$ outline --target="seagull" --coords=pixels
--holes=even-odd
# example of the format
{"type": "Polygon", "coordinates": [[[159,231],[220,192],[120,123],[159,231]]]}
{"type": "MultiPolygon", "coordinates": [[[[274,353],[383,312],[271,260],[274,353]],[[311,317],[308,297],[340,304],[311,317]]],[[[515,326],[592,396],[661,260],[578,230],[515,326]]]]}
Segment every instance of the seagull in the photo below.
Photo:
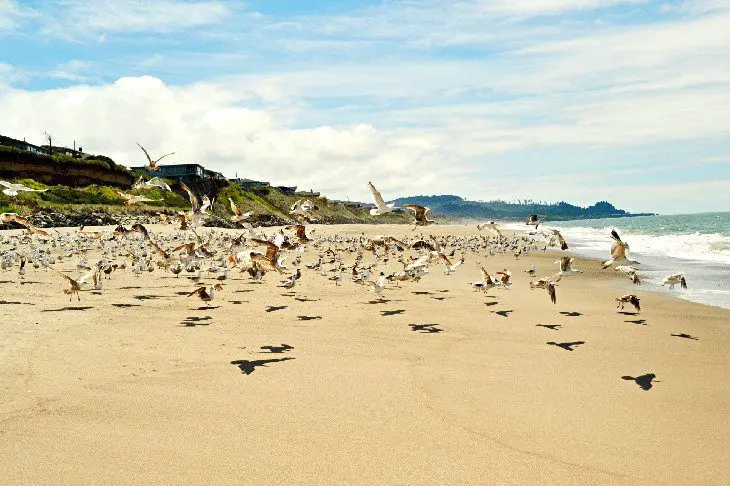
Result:
{"type": "Polygon", "coordinates": [[[6,188],[1,192],[8,196],[17,196],[18,192],[44,192],[49,189],[38,190],[29,188],[21,184],[13,183],[2,180],[0,180],[0,185],[6,188]]]}
{"type": "Polygon", "coordinates": [[[537,214],[533,214],[528,217],[528,218],[525,224],[533,226],[534,226],[536,230],[538,226],[543,222],[539,220],[539,218],[537,214]]]}
{"type": "Polygon", "coordinates": [[[553,304],[556,304],[556,289],[555,291],[556,284],[560,279],[560,274],[556,274],[557,279],[553,280],[553,277],[546,277],[542,278],[537,281],[531,281],[529,284],[531,290],[538,288],[546,289],[548,293],[553,304]]]}
{"type": "Polygon", "coordinates": [[[430,210],[430,208],[419,205],[413,204],[404,204],[404,207],[414,212],[415,220],[415,225],[413,229],[414,230],[419,226],[428,226],[436,221],[427,219],[427,215],[430,210]]]}
{"type": "Polygon", "coordinates": [[[302,219],[307,222],[311,222],[315,220],[311,217],[310,211],[320,209],[309,199],[302,200],[300,199],[295,202],[290,208],[289,214],[297,219],[302,219]]]}
{"type": "Polygon", "coordinates": [[[559,231],[555,229],[551,229],[552,233],[553,233],[553,237],[557,237],[558,241],[560,244],[561,250],[567,250],[568,246],[564,239],[562,235],[559,231]]]}
{"type": "Polygon", "coordinates": [[[627,294],[622,296],[615,299],[620,304],[617,306],[624,310],[624,303],[630,303],[636,308],[637,312],[640,312],[640,299],[636,295],[632,294],[627,294]]]}
{"type": "Polygon", "coordinates": [[[611,247],[611,259],[601,263],[602,268],[605,269],[615,263],[640,264],[639,262],[629,259],[629,243],[623,242],[615,229],[611,231],[611,237],[614,241],[611,247]]]}
{"type": "Polygon", "coordinates": [[[175,153],[176,152],[169,153],[162,156],[155,160],[152,159],[144,147],[137,142],[137,144],[144,153],[148,161],[148,165],[145,166],[146,170],[155,171],[160,170],[158,165],[159,161],[166,157],[175,153]]]}
{"type": "Polygon", "coordinates": [[[378,295],[379,299],[383,300],[384,299],[381,294],[382,290],[386,288],[387,279],[386,275],[382,272],[380,272],[379,278],[375,281],[368,281],[363,283],[371,286],[369,291],[374,293],[378,295]]]}
{"type": "Polygon", "coordinates": [[[192,296],[197,294],[201,300],[203,300],[207,304],[214,299],[216,291],[222,291],[223,287],[219,284],[215,284],[214,286],[210,287],[200,287],[187,295],[192,296]]]}
{"type": "Polygon", "coordinates": [[[280,287],[287,288],[285,289],[290,289],[294,287],[296,282],[300,277],[301,279],[301,271],[298,267],[296,271],[296,272],[290,276],[287,280],[282,281],[280,287]]]}
{"type": "Polygon", "coordinates": [[[511,274],[510,270],[505,269],[502,271],[498,271],[496,272],[497,278],[499,282],[497,283],[499,284],[506,288],[508,288],[511,284],[510,280],[511,274]]]}
{"type": "Polygon", "coordinates": [[[127,194],[121,191],[117,190],[117,192],[125,201],[126,205],[131,205],[142,202],[155,202],[163,200],[161,199],[150,199],[143,196],[137,195],[127,194]]]}
{"type": "Polygon", "coordinates": [[[614,271],[620,271],[630,278],[633,283],[637,285],[642,284],[637,273],[637,269],[631,266],[624,265],[615,267],[614,271]]]}
{"type": "Polygon", "coordinates": [[[687,286],[684,273],[677,273],[666,277],[661,281],[661,285],[664,286],[668,284],[670,288],[670,290],[674,290],[674,286],[678,284],[680,285],[682,289],[687,289],[687,286]]]}
{"type": "Polygon", "coordinates": [[[560,265],[560,269],[559,274],[563,276],[568,276],[572,275],[576,273],[582,273],[582,271],[577,269],[572,268],[572,263],[574,262],[574,258],[565,256],[560,259],[554,262],[560,265]]]}
{"type": "Polygon", "coordinates": [[[536,268],[534,264],[532,264],[530,268],[524,272],[529,274],[527,275],[534,276],[536,272],[536,268]]]}
{"type": "Polygon", "coordinates": [[[254,213],[251,211],[244,213],[239,209],[233,200],[229,197],[228,197],[230,204],[231,211],[235,214],[229,218],[232,222],[239,223],[244,221],[250,217],[254,213]]]}
{"type": "Polygon", "coordinates": [[[494,221],[488,222],[490,223],[477,224],[477,230],[480,231],[487,228],[492,230],[496,232],[499,236],[502,236],[502,234],[494,221]]]}
{"type": "MultiPolygon", "coordinates": [[[[652,382],[657,376],[653,373],[649,373],[637,377],[627,376],[620,377],[625,380],[631,381],[635,381],[643,390],[647,391],[652,388],[652,382]]],[[[656,380],[657,382],[660,380],[656,380]]]]}
{"type": "Polygon", "coordinates": [[[484,268],[485,267],[480,267],[482,275],[482,280],[477,282],[473,282],[471,285],[476,289],[481,289],[485,292],[492,288],[496,286],[495,280],[492,277],[484,268]]]}
{"type": "Polygon", "coordinates": [[[93,270],[85,274],[81,277],[77,279],[74,279],[62,272],[44,263],[43,264],[44,266],[52,270],[60,275],[69,282],[71,288],[63,289],[64,294],[70,295],[70,302],[74,294],[76,294],[79,301],[80,301],[79,293],[82,289],[83,284],[87,283],[88,279],[92,277],[95,272],[93,270]]]}
{"type": "Polygon", "coordinates": [[[373,185],[371,182],[368,182],[368,186],[375,200],[376,208],[370,209],[370,215],[379,215],[386,214],[392,212],[395,208],[395,203],[386,203],[381,194],[373,185]]]}
{"type": "Polygon", "coordinates": [[[142,176],[141,176],[134,185],[132,189],[150,189],[156,187],[167,191],[171,191],[171,189],[167,183],[158,177],[154,177],[148,181],[144,181],[142,176]]]}

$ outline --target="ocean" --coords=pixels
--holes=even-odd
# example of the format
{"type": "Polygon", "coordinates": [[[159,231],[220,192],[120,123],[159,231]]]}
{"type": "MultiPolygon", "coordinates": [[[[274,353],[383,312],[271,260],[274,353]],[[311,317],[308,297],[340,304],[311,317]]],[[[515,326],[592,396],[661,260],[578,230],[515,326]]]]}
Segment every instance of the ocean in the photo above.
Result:
{"type": "Polygon", "coordinates": [[[631,258],[640,262],[637,268],[644,281],[642,289],[670,293],[678,297],[692,301],[730,309],[730,212],[695,214],[646,216],[639,217],[565,221],[546,223],[546,227],[559,229],[573,251],[586,256],[607,259],[612,241],[609,234],[615,228],[623,239],[630,245],[631,258]],[[685,272],[688,289],[682,289],[678,286],[671,292],[668,287],[660,287],[660,280],[673,272],[685,272]]]}

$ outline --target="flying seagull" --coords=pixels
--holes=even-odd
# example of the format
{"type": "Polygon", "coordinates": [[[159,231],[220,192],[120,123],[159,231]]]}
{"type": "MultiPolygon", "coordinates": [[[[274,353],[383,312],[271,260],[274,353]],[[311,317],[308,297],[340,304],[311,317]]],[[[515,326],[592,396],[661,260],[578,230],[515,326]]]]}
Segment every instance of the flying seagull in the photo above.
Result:
{"type": "Polygon", "coordinates": [[[687,289],[687,286],[684,273],[676,273],[678,274],[673,274],[664,278],[661,282],[661,286],[669,285],[671,291],[673,290],[675,285],[679,284],[682,289],[687,289]]]}
{"type": "Polygon", "coordinates": [[[387,204],[383,198],[381,194],[374,186],[371,182],[368,182],[368,186],[374,198],[377,207],[370,209],[370,215],[379,215],[386,214],[392,212],[395,208],[395,203],[391,203],[387,204]]]}
{"type": "Polygon", "coordinates": [[[158,177],[154,177],[148,181],[144,181],[142,176],[141,176],[134,185],[132,189],[151,189],[157,187],[163,190],[172,191],[168,184],[158,177]]]}
{"type": "Polygon", "coordinates": [[[6,188],[1,192],[8,196],[17,196],[18,192],[44,192],[49,189],[38,190],[29,188],[21,184],[13,183],[1,180],[0,181],[0,185],[6,188]]]}
{"type": "Polygon", "coordinates": [[[539,218],[537,214],[533,214],[528,217],[528,218],[525,224],[528,225],[535,226],[535,229],[543,222],[539,220],[539,218]]]}
{"type": "Polygon", "coordinates": [[[151,171],[156,171],[160,169],[158,165],[159,161],[166,157],[175,153],[176,152],[169,153],[162,156],[155,160],[152,159],[144,147],[137,142],[137,144],[144,153],[149,163],[144,167],[151,171]]]}
{"type": "Polygon", "coordinates": [[[427,219],[427,215],[430,210],[430,208],[419,205],[413,204],[404,204],[404,207],[414,212],[415,222],[414,230],[419,226],[428,226],[436,221],[427,219]]]}
{"type": "Polygon", "coordinates": [[[614,271],[620,271],[630,278],[633,283],[637,285],[641,285],[641,281],[637,273],[637,269],[631,266],[625,265],[615,267],[614,271]]]}
{"type": "Polygon", "coordinates": [[[615,263],[628,264],[639,264],[639,262],[629,259],[629,244],[620,239],[621,238],[615,229],[611,231],[611,237],[614,241],[611,247],[611,259],[601,263],[602,268],[605,269],[615,263]]]}
{"type": "Polygon", "coordinates": [[[622,296],[615,299],[620,304],[617,306],[624,310],[624,304],[629,303],[633,305],[639,313],[641,311],[640,306],[640,299],[636,295],[632,294],[627,294],[622,296]]]}

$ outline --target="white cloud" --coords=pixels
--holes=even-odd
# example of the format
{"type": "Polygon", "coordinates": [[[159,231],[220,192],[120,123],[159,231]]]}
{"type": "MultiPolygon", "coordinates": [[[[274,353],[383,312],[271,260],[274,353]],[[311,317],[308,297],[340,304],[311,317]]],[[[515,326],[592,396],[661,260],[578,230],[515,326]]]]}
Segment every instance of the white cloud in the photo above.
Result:
{"type": "Polygon", "coordinates": [[[152,2],[141,0],[59,0],[56,12],[45,19],[45,31],[62,37],[84,36],[101,33],[130,33],[143,32],[149,34],[168,33],[218,23],[224,20],[230,13],[230,8],[224,3],[216,0],[202,1],[158,0],[152,2]]]}
{"type": "Polygon", "coordinates": [[[14,0],[0,0],[0,35],[5,31],[11,31],[17,26],[22,13],[20,8],[14,0]]]}
{"type": "Polygon", "coordinates": [[[56,65],[56,68],[47,74],[51,78],[80,82],[86,82],[91,78],[83,73],[85,73],[89,71],[91,67],[91,63],[79,60],[73,60],[56,65]]]}

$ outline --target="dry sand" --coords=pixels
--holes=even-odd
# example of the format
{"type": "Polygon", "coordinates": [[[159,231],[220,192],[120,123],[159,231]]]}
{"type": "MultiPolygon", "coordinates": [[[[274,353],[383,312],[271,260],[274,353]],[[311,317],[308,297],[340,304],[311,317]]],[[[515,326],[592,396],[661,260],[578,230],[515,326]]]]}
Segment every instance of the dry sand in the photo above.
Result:
{"type": "MultiPolygon", "coordinates": [[[[730,448],[730,311],[688,302],[636,287],[615,271],[601,271],[595,261],[577,258],[575,265],[586,273],[560,281],[556,306],[544,290],[529,291],[526,270],[534,262],[541,277],[555,272],[555,252],[520,257],[467,255],[466,264],[447,277],[438,266],[420,282],[386,290],[383,304],[345,275],[339,288],[316,272],[306,271],[291,297],[271,273],[259,285],[235,271],[211,307],[179,294],[196,288],[188,279],[159,271],[137,278],[128,271],[115,273],[99,296],[87,291],[70,303],[57,274],[30,268],[21,286],[16,270],[0,274],[0,484],[728,484],[730,448]],[[467,283],[479,279],[478,258],[491,270],[513,269],[512,288],[475,293],[467,283]],[[643,298],[640,316],[619,313],[613,298],[631,291],[643,298]],[[621,376],[656,373],[654,385],[648,392],[621,376]],[[230,362],[273,360],[247,374],[230,362]],[[549,342],[586,341],[572,352],[545,343],[549,342]],[[431,324],[442,332],[414,332],[410,324],[431,324]],[[294,349],[273,354],[259,347],[285,344],[294,349]],[[672,337],[673,333],[688,333],[699,340],[672,337]],[[536,324],[560,324],[556,331],[536,324]]],[[[411,234],[408,226],[318,226],[316,234],[411,234]]],[[[474,227],[428,227],[428,233],[475,234],[474,227]]],[[[71,270],[71,260],[58,265],[71,270]]],[[[309,251],[305,263],[317,257],[309,251]]]]}

